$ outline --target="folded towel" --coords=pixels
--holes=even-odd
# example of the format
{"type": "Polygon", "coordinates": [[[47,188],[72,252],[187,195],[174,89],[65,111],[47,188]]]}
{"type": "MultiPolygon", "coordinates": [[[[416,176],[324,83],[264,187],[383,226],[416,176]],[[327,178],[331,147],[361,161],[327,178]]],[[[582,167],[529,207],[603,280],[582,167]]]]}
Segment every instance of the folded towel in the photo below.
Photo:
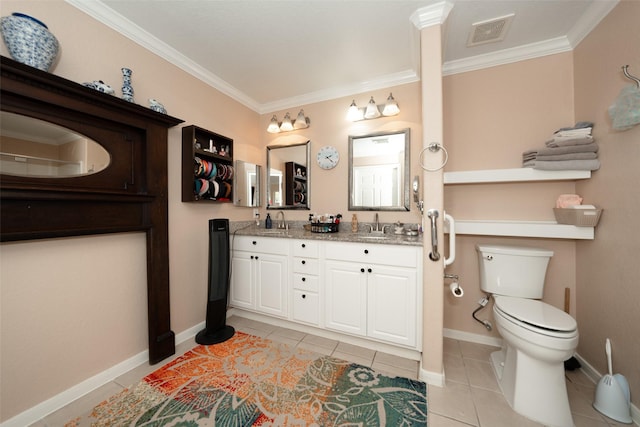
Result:
{"type": "Polygon", "coordinates": [[[573,160],[551,161],[540,161],[536,160],[535,164],[534,169],[545,170],[590,170],[592,171],[600,169],[600,163],[598,159],[592,159],[590,160],[573,160]]]}
{"type": "Polygon", "coordinates": [[[568,208],[577,205],[581,205],[583,198],[576,194],[563,194],[557,197],[556,204],[556,208],[568,208]]]}
{"type": "Polygon", "coordinates": [[[593,142],[594,140],[592,136],[586,136],[582,137],[567,137],[569,138],[556,137],[544,143],[548,147],[556,147],[574,145],[580,145],[589,144],[593,142]]]}
{"type": "Polygon", "coordinates": [[[598,209],[593,205],[572,205],[574,206],[570,206],[570,208],[579,209],[598,209]]]}
{"type": "Polygon", "coordinates": [[[591,122],[581,121],[583,122],[578,122],[572,127],[566,127],[558,129],[556,132],[579,129],[584,128],[592,128],[594,124],[591,122]]]}
{"type": "Polygon", "coordinates": [[[598,152],[599,148],[596,142],[591,142],[593,143],[574,145],[570,145],[559,147],[548,147],[540,148],[537,153],[539,155],[552,155],[573,153],[588,152],[598,152]]]}
{"type": "Polygon", "coordinates": [[[582,160],[597,159],[598,157],[597,153],[591,152],[576,152],[578,153],[573,153],[550,155],[540,155],[536,156],[536,161],[551,161],[574,160],[582,160]]]}
{"type": "Polygon", "coordinates": [[[534,159],[530,160],[524,161],[522,166],[525,167],[534,168],[535,166],[536,161],[537,160],[534,159]]]}

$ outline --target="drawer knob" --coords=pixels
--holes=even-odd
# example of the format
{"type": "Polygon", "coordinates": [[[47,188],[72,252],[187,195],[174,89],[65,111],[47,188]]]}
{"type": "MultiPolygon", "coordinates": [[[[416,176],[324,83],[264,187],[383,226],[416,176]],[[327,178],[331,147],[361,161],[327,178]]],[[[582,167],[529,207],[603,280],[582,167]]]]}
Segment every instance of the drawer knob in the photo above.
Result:
{"type": "Polygon", "coordinates": [[[307,278],[303,277],[301,278],[302,282],[305,282],[307,280],[305,279],[307,278]]]}
{"type": "Polygon", "coordinates": [[[365,249],[364,252],[364,254],[368,254],[369,253],[368,249],[365,249]]]}
{"type": "Polygon", "coordinates": [[[254,256],[252,255],[251,254],[250,259],[254,259],[254,256]]]}
{"type": "Polygon", "coordinates": [[[361,272],[364,273],[365,271],[365,269],[363,268],[361,268],[361,272]]]}
{"type": "Polygon", "coordinates": [[[307,261],[303,260],[301,262],[303,265],[307,263],[305,262],[307,261]]]}
{"type": "Polygon", "coordinates": [[[303,249],[304,247],[305,249],[306,245],[304,243],[301,245],[303,249]]]}
{"type": "Polygon", "coordinates": [[[306,297],[306,295],[304,294],[302,294],[302,298],[305,299],[306,297]]]}
{"type": "Polygon", "coordinates": [[[371,267],[370,269],[369,267],[367,270],[368,273],[371,273],[372,271],[371,267]]]}
{"type": "Polygon", "coordinates": [[[254,240],[253,242],[252,240],[252,244],[255,245],[258,243],[254,240]]]}

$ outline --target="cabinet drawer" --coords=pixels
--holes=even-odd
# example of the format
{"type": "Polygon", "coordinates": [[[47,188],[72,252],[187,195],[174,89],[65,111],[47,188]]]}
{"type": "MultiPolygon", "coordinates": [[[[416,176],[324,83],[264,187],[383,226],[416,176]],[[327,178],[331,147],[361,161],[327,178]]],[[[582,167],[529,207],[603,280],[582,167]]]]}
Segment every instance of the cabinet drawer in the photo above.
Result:
{"type": "Polygon", "coordinates": [[[289,240],[287,239],[267,237],[249,236],[237,236],[231,238],[232,250],[257,252],[275,254],[288,255],[289,251],[289,240]]]}
{"type": "Polygon", "coordinates": [[[320,307],[318,294],[305,291],[294,290],[293,311],[293,320],[319,325],[319,319],[320,307]]]}
{"type": "Polygon", "coordinates": [[[308,257],[317,258],[319,254],[319,242],[315,241],[301,240],[293,240],[293,255],[297,257],[308,257]]]}
{"type": "Polygon", "coordinates": [[[295,289],[307,291],[318,292],[319,286],[319,280],[317,276],[295,273],[293,276],[293,288],[295,289]]]}
{"type": "Polygon", "coordinates": [[[407,246],[378,244],[345,243],[327,242],[325,245],[325,258],[335,260],[388,265],[407,267],[416,267],[419,261],[420,253],[420,248],[407,246]]]}
{"type": "Polygon", "coordinates": [[[312,259],[297,257],[293,257],[293,271],[297,273],[303,273],[317,275],[319,274],[319,261],[316,259],[312,259]]]}

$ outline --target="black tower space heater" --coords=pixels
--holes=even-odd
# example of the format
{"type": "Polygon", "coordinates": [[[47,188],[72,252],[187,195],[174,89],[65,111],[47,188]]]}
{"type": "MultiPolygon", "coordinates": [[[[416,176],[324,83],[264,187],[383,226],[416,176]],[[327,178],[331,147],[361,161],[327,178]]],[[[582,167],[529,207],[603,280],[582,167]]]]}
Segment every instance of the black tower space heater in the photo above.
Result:
{"type": "Polygon", "coordinates": [[[196,335],[196,343],[204,345],[209,345],[223,342],[231,338],[235,332],[234,328],[226,324],[226,313],[230,280],[229,219],[210,219],[209,226],[208,297],[206,315],[206,327],[196,335]]]}

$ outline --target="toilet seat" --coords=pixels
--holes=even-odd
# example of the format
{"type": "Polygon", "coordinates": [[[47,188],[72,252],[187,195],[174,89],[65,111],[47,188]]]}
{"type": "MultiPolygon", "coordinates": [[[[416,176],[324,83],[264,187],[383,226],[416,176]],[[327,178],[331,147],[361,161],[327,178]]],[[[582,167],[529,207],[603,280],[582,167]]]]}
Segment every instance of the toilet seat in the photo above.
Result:
{"type": "Polygon", "coordinates": [[[573,317],[561,310],[548,304],[538,300],[520,298],[504,296],[494,296],[494,308],[502,315],[512,322],[532,331],[544,335],[560,338],[573,338],[577,333],[577,323],[573,317]]]}

